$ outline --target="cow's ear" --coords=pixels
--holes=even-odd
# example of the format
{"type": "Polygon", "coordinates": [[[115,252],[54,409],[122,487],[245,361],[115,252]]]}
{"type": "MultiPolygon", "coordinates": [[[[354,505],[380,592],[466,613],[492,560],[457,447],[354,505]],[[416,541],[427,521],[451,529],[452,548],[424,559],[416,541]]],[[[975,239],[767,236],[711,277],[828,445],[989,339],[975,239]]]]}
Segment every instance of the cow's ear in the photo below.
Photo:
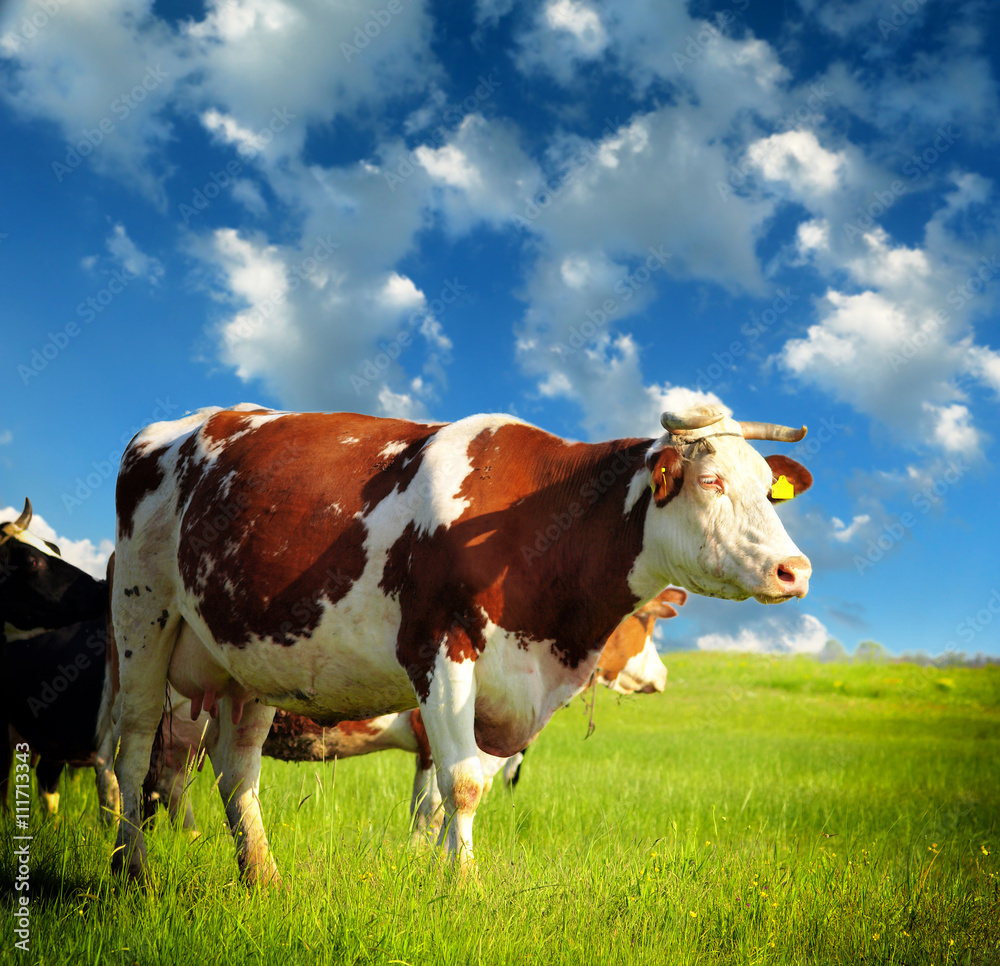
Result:
{"type": "Polygon", "coordinates": [[[680,456],[674,448],[669,446],[659,451],[651,454],[647,458],[646,463],[650,473],[650,485],[653,492],[653,499],[657,507],[663,507],[673,499],[680,490],[683,480],[683,462],[680,456]]]}
{"type": "Polygon", "coordinates": [[[777,454],[764,457],[772,472],[772,486],[767,498],[773,503],[781,503],[808,490],[811,486],[813,481],[811,473],[802,465],[796,461],[784,455],[777,454]]]}

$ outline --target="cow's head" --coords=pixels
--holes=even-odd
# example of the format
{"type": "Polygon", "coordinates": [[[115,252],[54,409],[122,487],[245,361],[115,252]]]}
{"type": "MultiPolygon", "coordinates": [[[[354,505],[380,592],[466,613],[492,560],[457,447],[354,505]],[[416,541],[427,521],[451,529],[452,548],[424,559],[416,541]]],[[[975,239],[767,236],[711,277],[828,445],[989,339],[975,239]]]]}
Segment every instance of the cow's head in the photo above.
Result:
{"type": "Polygon", "coordinates": [[[0,524],[0,618],[8,640],[24,635],[20,632],[57,628],[81,621],[99,618],[104,612],[106,597],[103,584],[61,558],[58,547],[28,532],[32,514],[30,500],[26,499],[24,509],[17,520],[0,524]]]}
{"type": "Polygon", "coordinates": [[[667,432],[647,452],[646,469],[653,497],[647,518],[644,548],[652,553],[651,570],[658,581],[679,584],[699,594],[741,601],[751,596],[763,603],[776,603],[807,594],[812,565],[787,536],[773,505],[807,490],[813,479],[806,468],[784,456],[761,457],[746,440],[799,441],[807,431],[771,424],[736,422],[724,407],[706,406],[676,414],[664,413],[660,419],[667,432]]]}
{"type": "Polygon", "coordinates": [[[599,682],[620,694],[626,695],[638,692],[647,694],[664,692],[667,678],[667,669],[660,658],[653,640],[653,630],[657,619],[667,619],[679,615],[674,605],[683,606],[688,594],[681,588],[669,587],[625,619],[608,640],[600,657],[597,673],[599,682]]]}
{"type": "Polygon", "coordinates": [[[667,619],[679,616],[675,605],[683,606],[687,599],[687,594],[684,589],[676,587],[668,587],[655,597],[642,606],[636,611],[634,616],[641,618],[667,619]]]}

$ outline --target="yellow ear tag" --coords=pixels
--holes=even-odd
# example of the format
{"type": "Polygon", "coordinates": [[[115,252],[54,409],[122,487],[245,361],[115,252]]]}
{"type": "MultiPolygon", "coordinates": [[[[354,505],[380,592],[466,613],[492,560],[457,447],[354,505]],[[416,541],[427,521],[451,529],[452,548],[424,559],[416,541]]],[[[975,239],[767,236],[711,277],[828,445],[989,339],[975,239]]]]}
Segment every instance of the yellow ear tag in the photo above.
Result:
{"type": "Polygon", "coordinates": [[[794,487],[792,483],[787,480],[786,476],[782,475],[772,484],[771,491],[771,495],[772,499],[779,500],[791,499],[795,496],[794,487]]]}
{"type": "MultiPolygon", "coordinates": [[[[652,491],[655,493],[656,488],[656,484],[655,475],[651,479],[650,486],[652,491]]],[[[665,467],[661,467],[661,473],[664,479],[664,485],[666,485],[666,471],[665,467]]]]}

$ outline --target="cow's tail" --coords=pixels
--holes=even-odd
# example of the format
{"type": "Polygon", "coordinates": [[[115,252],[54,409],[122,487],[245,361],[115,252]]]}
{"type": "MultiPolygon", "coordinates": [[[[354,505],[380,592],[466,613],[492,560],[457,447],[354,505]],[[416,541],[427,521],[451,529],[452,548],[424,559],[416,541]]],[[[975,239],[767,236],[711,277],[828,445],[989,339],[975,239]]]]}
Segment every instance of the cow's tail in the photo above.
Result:
{"type": "Polygon", "coordinates": [[[149,768],[142,785],[142,815],[144,821],[153,819],[161,797],[158,788],[165,763],[165,739],[164,732],[172,730],[172,713],[170,689],[168,684],[165,689],[163,712],[155,734],[150,756],[149,768]]]}
{"type": "Polygon", "coordinates": [[[114,771],[115,743],[115,705],[118,695],[117,653],[110,607],[110,597],[113,580],[115,556],[113,552],[108,562],[107,575],[109,601],[106,616],[105,669],[101,696],[95,725],[94,744],[95,754],[94,761],[100,817],[105,824],[112,824],[116,822],[120,813],[120,791],[114,771]]]}
{"type": "Polygon", "coordinates": [[[94,738],[94,747],[100,751],[106,740],[110,744],[114,729],[114,718],[113,714],[115,697],[110,674],[106,668],[96,722],[94,738]]]}
{"type": "Polygon", "coordinates": [[[508,759],[503,768],[503,779],[505,787],[512,791],[515,789],[520,779],[521,766],[527,751],[527,747],[520,752],[508,759]]]}
{"type": "Polygon", "coordinates": [[[111,613],[111,601],[115,564],[115,555],[113,551],[109,558],[106,569],[106,579],[108,595],[105,617],[105,671],[99,708],[96,722],[94,747],[100,750],[106,741],[110,749],[114,724],[113,710],[114,702],[118,688],[118,673],[116,644],[111,613]]]}

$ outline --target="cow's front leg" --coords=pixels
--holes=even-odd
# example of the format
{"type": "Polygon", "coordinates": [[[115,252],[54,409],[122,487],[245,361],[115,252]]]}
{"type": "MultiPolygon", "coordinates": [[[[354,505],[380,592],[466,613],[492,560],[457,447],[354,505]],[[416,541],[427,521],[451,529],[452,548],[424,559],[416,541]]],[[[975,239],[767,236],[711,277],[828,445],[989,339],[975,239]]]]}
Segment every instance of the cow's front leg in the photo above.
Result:
{"type": "Polygon", "coordinates": [[[474,816],[484,790],[484,773],[474,734],[475,702],[474,662],[470,660],[453,661],[442,647],[437,655],[426,698],[419,706],[433,759],[437,764],[437,778],[444,806],[444,824],[442,828],[440,842],[447,842],[448,855],[464,869],[473,863],[472,829],[474,816]]]}
{"type": "Polygon", "coordinates": [[[259,884],[280,885],[281,879],[270,851],[262,820],[258,793],[261,762],[261,748],[270,728],[275,708],[251,700],[245,706],[238,724],[233,724],[231,699],[223,698],[219,702],[218,740],[208,742],[208,751],[218,782],[228,821],[237,846],[237,856],[243,879],[248,885],[259,884]]]}
{"type": "Polygon", "coordinates": [[[38,785],[38,791],[42,812],[53,816],[57,814],[60,799],[59,786],[59,780],[65,763],[59,761],[52,761],[41,757],[36,766],[36,778],[38,785]]]}

